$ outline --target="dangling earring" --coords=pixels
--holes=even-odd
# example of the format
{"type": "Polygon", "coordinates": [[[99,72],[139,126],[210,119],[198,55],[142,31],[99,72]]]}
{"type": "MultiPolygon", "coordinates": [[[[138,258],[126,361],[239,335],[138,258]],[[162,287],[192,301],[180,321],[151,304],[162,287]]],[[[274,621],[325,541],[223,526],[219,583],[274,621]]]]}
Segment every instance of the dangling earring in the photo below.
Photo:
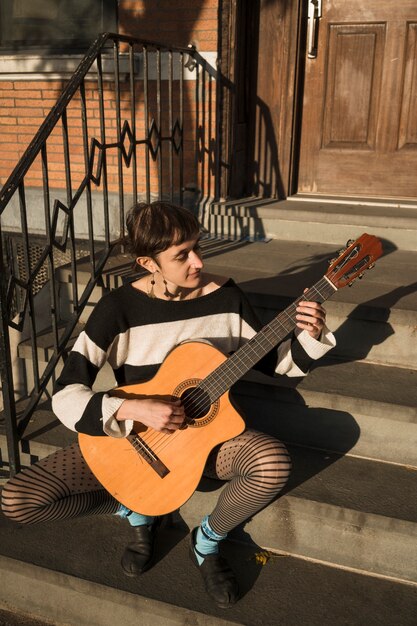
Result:
{"type": "Polygon", "coordinates": [[[164,295],[168,298],[166,299],[168,299],[172,298],[172,294],[169,292],[168,287],[167,281],[164,278],[163,280],[165,287],[164,295]]]}
{"type": "Polygon", "coordinates": [[[150,287],[148,290],[147,294],[149,298],[154,299],[156,298],[156,296],[154,292],[154,287],[155,283],[154,276],[152,273],[152,277],[150,281],[150,287]]]}

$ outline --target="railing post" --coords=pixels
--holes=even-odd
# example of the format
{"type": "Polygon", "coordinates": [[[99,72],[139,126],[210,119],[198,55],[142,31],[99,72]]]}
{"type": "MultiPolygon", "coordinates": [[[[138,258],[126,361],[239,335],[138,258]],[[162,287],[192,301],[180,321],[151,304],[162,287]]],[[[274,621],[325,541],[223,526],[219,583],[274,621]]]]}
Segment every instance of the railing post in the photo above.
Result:
{"type": "Polygon", "coordinates": [[[14,397],[14,389],[11,358],[7,304],[7,290],[1,231],[0,232],[0,340],[0,375],[4,407],[3,412],[5,420],[5,425],[9,459],[10,475],[12,476],[20,471],[20,460],[17,429],[16,408],[14,397]]]}

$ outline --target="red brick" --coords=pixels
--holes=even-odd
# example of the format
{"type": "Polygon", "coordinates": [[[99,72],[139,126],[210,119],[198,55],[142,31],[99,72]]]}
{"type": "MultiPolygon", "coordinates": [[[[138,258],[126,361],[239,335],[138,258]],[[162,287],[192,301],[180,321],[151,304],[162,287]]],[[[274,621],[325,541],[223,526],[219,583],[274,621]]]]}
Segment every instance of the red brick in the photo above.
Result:
{"type": "Polygon", "coordinates": [[[44,120],[44,117],[32,117],[34,118],[27,116],[29,117],[19,117],[18,120],[18,125],[21,126],[25,126],[25,132],[37,132],[37,131],[44,120]]]}
{"type": "Polygon", "coordinates": [[[11,126],[17,125],[16,124],[17,122],[15,117],[0,117],[0,125],[11,126]]]}
{"type": "Polygon", "coordinates": [[[32,89],[33,90],[29,90],[25,89],[27,90],[14,90],[13,93],[14,96],[17,100],[22,99],[29,99],[40,100],[42,99],[42,95],[40,91],[32,89]]]}
{"type": "MultiPolygon", "coordinates": [[[[14,98],[16,97],[18,92],[17,92],[13,89],[3,89],[5,90],[0,90],[0,96],[5,98],[8,97],[14,98]]],[[[0,84],[1,86],[1,81],[0,84]]]]}
{"type": "Polygon", "coordinates": [[[14,84],[16,90],[23,90],[27,89],[32,90],[44,90],[48,91],[55,90],[62,90],[63,86],[68,82],[66,81],[58,81],[54,80],[50,81],[40,80],[34,80],[30,81],[16,81],[14,84]]]}
{"type": "Polygon", "coordinates": [[[4,157],[4,152],[8,150],[12,151],[16,151],[18,148],[18,144],[15,143],[17,142],[12,142],[8,141],[0,141],[0,148],[1,152],[0,152],[4,157]]]}
{"type": "Polygon", "coordinates": [[[56,100],[52,99],[48,100],[47,99],[43,99],[36,104],[38,104],[42,105],[44,107],[43,110],[45,114],[49,114],[50,110],[53,108],[56,103],[56,100]]]}
{"type": "MultiPolygon", "coordinates": [[[[14,107],[14,99],[8,98],[0,98],[0,106],[2,109],[8,107],[14,107]]],[[[5,113],[7,115],[10,113],[5,113]]],[[[1,112],[4,113],[3,111],[1,112]]]]}
{"type": "Polygon", "coordinates": [[[17,134],[14,129],[15,128],[5,128],[3,133],[3,129],[0,135],[0,146],[4,143],[15,142],[17,141],[17,134]]]}
{"type": "Polygon", "coordinates": [[[11,81],[6,81],[0,80],[0,90],[12,90],[14,87],[14,83],[11,81]]]}
{"type": "Polygon", "coordinates": [[[57,100],[62,93],[63,89],[58,90],[52,89],[48,90],[42,90],[39,92],[42,98],[51,99],[55,98],[57,100]]]}
{"type": "Polygon", "coordinates": [[[17,142],[18,140],[19,144],[28,145],[31,141],[32,140],[34,135],[32,134],[20,134],[20,132],[17,136],[17,142]]]}
{"type": "Polygon", "coordinates": [[[19,120],[25,117],[30,118],[37,118],[43,120],[44,118],[43,109],[38,107],[26,106],[28,107],[16,107],[10,110],[10,115],[16,115],[19,120]]]}

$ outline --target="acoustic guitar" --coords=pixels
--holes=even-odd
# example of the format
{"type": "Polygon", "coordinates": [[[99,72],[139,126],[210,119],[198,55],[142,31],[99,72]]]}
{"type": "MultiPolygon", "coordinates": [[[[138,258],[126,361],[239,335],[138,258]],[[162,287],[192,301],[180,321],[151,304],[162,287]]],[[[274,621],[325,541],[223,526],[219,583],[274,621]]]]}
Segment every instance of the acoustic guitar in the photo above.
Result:
{"type": "Polygon", "coordinates": [[[208,455],[215,446],[242,433],[246,424],[230,402],[228,390],[276,345],[284,339],[296,327],[296,307],[301,300],[323,302],[332,296],[338,289],[351,284],[382,255],[382,244],[376,237],[364,234],[353,242],[349,242],[338,258],[332,261],[326,274],[312,287],[266,325],[250,340],[229,357],[207,343],[196,341],[180,344],[169,353],[154,378],[146,382],[126,385],[110,391],[111,395],[123,398],[153,397],[166,400],[181,399],[186,415],[183,427],[169,435],[135,422],[133,431],[125,439],[79,434],[79,442],[82,453],[91,470],[107,491],[128,508],[146,515],[162,515],[173,511],[185,503],[195,491],[201,478],[208,455]]]}

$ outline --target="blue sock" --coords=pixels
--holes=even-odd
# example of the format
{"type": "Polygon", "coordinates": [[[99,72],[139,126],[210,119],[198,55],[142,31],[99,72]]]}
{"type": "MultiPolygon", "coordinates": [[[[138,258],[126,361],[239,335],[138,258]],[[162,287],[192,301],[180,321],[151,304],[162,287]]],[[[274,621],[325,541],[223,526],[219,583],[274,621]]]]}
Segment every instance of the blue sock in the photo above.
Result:
{"type": "Polygon", "coordinates": [[[219,541],[226,538],[227,534],[223,535],[220,535],[213,530],[209,525],[208,516],[206,516],[197,530],[195,541],[194,550],[199,566],[204,562],[204,557],[210,554],[217,554],[219,550],[219,541]]]}
{"type": "Polygon", "coordinates": [[[126,518],[131,526],[135,526],[133,527],[144,525],[151,525],[155,518],[152,516],[148,516],[137,513],[132,511],[121,504],[116,514],[120,517],[124,519],[126,518]]]}

